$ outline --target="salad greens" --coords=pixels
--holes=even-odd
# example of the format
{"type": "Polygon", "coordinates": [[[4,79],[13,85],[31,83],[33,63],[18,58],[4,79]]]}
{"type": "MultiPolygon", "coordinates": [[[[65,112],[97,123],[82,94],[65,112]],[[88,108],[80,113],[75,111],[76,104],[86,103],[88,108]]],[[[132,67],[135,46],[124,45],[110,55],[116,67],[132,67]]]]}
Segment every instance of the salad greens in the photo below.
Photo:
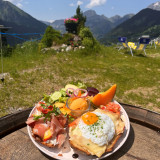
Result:
{"type": "MultiPolygon", "coordinates": [[[[66,102],[66,101],[68,98],[69,97],[66,93],[66,88],[67,87],[63,88],[58,91],[56,91],[50,95],[44,95],[43,101],[47,102],[45,103],[54,104],[56,102],[66,102]]],[[[75,83],[71,85],[73,86],[74,85],[76,87],[82,89],[86,89],[87,87],[84,83],[80,82],[75,82],[75,83]]],[[[68,85],[69,87],[70,84],[65,85],[67,86],[68,85]]]]}
{"type": "Polygon", "coordinates": [[[45,119],[45,121],[48,120],[50,121],[51,120],[51,116],[53,112],[55,116],[57,116],[61,114],[61,113],[60,109],[55,106],[53,106],[53,109],[48,111],[48,112],[45,113],[47,114],[41,113],[42,114],[37,116],[33,115],[35,121],[36,120],[37,120],[41,118],[41,117],[45,117],[44,121],[45,119]]]}

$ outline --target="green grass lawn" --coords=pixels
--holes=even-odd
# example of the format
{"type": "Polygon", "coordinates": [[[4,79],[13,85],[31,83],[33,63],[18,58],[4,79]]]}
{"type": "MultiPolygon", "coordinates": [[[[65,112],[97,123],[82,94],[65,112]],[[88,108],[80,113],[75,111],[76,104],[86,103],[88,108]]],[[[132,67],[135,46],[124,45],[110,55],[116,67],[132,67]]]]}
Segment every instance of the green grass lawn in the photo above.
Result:
{"type": "Polygon", "coordinates": [[[101,51],[98,53],[91,51],[82,50],[74,52],[60,53],[56,53],[53,51],[43,54],[38,52],[35,43],[33,47],[28,45],[25,47],[16,49],[12,56],[3,58],[4,64],[4,71],[7,75],[4,83],[0,82],[0,117],[10,113],[15,112],[20,108],[21,109],[31,107],[43,97],[43,94],[49,94],[63,87],[70,82],[79,80],[85,83],[89,86],[95,87],[101,91],[104,91],[116,83],[118,87],[115,98],[117,101],[146,108],[160,113],[160,46],[155,49],[154,47],[146,49],[147,57],[143,56],[141,53],[135,52],[133,58],[127,51],[123,50],[118,51],[115,46],[109,47],[102,47],[101,51]]]}

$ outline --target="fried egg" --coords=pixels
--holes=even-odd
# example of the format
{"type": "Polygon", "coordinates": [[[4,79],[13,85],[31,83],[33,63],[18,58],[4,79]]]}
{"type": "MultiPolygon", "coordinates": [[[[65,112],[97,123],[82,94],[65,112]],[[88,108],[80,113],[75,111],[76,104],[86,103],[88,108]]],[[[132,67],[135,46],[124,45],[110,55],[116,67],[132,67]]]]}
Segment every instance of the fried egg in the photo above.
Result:
{"type": "Polygon", "coordinates": [[[83,115],[82,116],[80,121],[78,125],[78,126],[82,133],[82,136],[86,138],[87,139],[91,140],[91,141],[99,146],[102,146],[109,143],[113,138],[115,134],[115,126],[111,118],[105,114],[97,112],[88,112],[83,115]]]}

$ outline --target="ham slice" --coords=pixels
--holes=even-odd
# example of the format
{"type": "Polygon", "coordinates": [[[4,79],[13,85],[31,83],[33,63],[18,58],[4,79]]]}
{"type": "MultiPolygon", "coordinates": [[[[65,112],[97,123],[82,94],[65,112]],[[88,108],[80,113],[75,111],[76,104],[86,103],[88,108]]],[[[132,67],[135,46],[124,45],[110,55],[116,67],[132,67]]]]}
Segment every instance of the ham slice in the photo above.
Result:
{"type": "Polygon", "coordinates": [[[63,126],[61,127],[65,127],[66,121],[67,123],[67,118],[62,114],[61,114],[56,117],[61,125],[63,126]]]}
{"type": "Polygon", "coordinates": [[[42,140],[43,138],[45,133],[49,128],[49,126],[45,123],[40,122],[36,122],[33,129],[33,134],[38,135],[42,140]]]}
{"type": "Polygon", "coordinates": [[[64,130],[64,128],[58,120],[54,114],[52,115],[51,124],[51,131],[53,132],[54,136],[57,136],[58,133],[64,130]]]}
{"type": "Polygon", "coordinates": [[[58,148],[60,148],[63,144],[65,141],[67,137],[67,133],[61,133],[57,135],[58,148]]]}
{"type": "Polygon", "coordinates": [[[37,120],[34,120],[34,117],[32,116],[28,118],[26,122],[26,124],[33,128],[36,122],[37,123],[38,121],[38,123],[42,122],[40,123],[44,122],[44,117],[41,118],[37,120]]]}
{"type": "Polygon", "coordinates": [[[26,122],[27,125],[30,125],[35,122],[34,117],[29,117],[26,122]]]}
{"type": "Polygon", "coordinates": [[[38,137],[43,141],[44,135],[46,131],[50,128],[52,136],[52,139],[56,139],[58,146],[59,149],[62,146],[66,139],[67,135],[65,127],[67,120],[67,118],[62,114],[56,116],[53,114],[52,113],[51,120],[52,121],[44,121],[45,117],[42,117],[37,120],[34,120],[33,114],[34,115],[36,116],[41,115],[42,106],[38,103],[36,106],[36,108],[31,116],[27,119],[26,124],[30,126],[32,129],[33,134],[37,136],[38,137]]]}
{"type": "Polygon", "coordinates": [[[65,131],[64,127],[66,123],[66,117],[60,116],[60,115],[57,117],[56,118],[53,114],[52,116],[51,125],[51,129],[53,133],[54,137],[58,138],[57,139],[58,144],[58,148],[60,148],[62,146],[66,139],[67,135],[66,130],[65,131]]]}

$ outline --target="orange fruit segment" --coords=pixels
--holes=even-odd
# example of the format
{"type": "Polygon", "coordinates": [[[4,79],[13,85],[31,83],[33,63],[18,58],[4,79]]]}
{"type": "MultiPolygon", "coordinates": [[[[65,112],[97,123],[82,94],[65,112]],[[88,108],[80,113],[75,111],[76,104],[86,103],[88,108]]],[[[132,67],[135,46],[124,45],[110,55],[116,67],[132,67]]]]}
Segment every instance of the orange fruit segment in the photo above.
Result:
{"type": "Polygon", "coordinates": [[[69,108],[73,110],[86,110],[88,107],[87,101],[86,100],[82,98],[79,98],[75,100],[70,104],[69,108]]]}
{"type": "Polygon", "coordinates": [[[57,108],[61,108],[65,106],[65,103],[62,103],[59,102],[55,103],[55,105],[57,108]]]}
{"type": "Polygon", "coordinates": [[[116,92],[117,85],[116,84],[114,85],[109,89],[103,93],[100,93],[96,95],[92,98],[92,103],[97,106],[104,105],[105,105],[112,101],[112,99],[113,99],[116,92]]]}
{"type": "Polygon", "coordinates": [[[45,141],[49,140],[52,136],[52,133],[50,129],[49,129],[46,131],[45,132],[43,140],[45,141]]]}
{"type": "Polygon", "coordinates": [[[59,110],[63,113],[62,114],[66,115],[67,113],[67,115],[71,113],[71,110],[66,107],[63,107],[59,110]]]}

